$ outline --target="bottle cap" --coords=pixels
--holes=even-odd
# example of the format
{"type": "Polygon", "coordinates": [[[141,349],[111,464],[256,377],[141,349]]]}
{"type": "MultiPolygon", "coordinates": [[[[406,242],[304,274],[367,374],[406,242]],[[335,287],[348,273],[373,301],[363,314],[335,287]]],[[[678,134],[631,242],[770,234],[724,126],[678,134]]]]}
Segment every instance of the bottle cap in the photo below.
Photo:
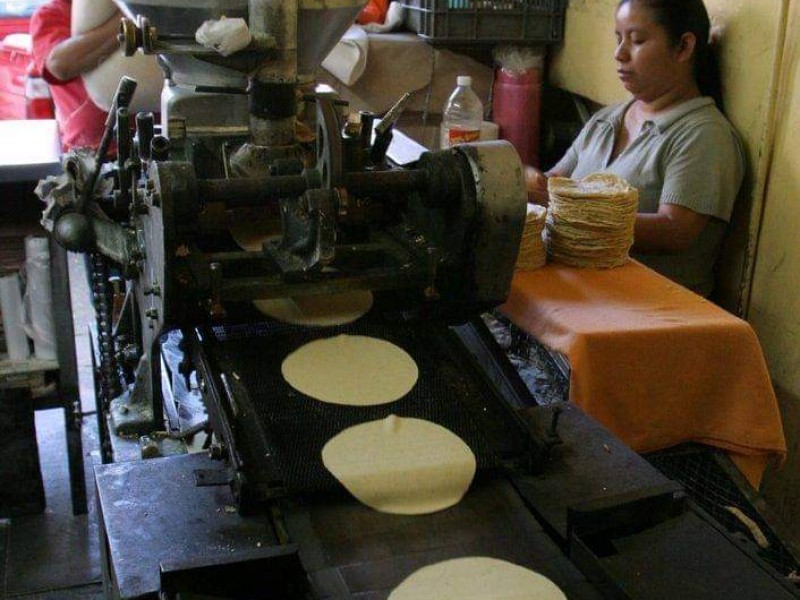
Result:
{"type": "Polygon", "coordinates": [[[462,75],[457,77],[457,85],[460,86],[471,86],[471,76],[466,76],[462,75]]]}

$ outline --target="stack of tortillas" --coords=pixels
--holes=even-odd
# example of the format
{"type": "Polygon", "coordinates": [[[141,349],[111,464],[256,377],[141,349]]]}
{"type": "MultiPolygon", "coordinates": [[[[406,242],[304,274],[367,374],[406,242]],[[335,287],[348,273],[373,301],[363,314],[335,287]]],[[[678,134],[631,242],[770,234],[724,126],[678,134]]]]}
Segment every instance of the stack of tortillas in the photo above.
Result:
{"type": "Polygon", "coordinates": [[[547,209],[542,206],[529,203],[515,268],[519,270],[533,270],[544,266],[546,262],[546,254],[544,240],[542,235],[545,224],[547,209]]]}
{"type": "Polygon", "coordinates": [[[638,190],[619,177],[611,174],[594,174],[580,180],[555,177],[548,179],[549,205],[546,226],[547,255],[550,260],[577,267],[602,268],[616,267],[626,263],[632,243],[638,204],[638,190]]]}

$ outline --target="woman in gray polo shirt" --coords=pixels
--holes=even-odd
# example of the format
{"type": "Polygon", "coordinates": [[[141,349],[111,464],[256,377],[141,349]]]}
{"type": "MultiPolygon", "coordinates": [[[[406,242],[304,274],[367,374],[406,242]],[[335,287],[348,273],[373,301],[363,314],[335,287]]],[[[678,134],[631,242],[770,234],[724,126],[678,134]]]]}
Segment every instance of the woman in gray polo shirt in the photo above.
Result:
{"type": "MultiPolygon", "coordinates": [[[[615,23],[617,74],[632,97],[629,101],[602,109],[591,118],[564,157],[547,175],[567,176],[578,179],[595,172],[611,172],[623,178],[639,189],[640,199],[632,256],[668,277],[707,297],[713,287],[713,268],[744,172],[744,152],[735,131],[717,107],[719,96],[718,74],[709,43],[709,18],[702,0],[622,0],[617,8],[615,23]]],[[[530,199],[546,202],[546,176],[531,167],[526,173],[530,199]]]]}

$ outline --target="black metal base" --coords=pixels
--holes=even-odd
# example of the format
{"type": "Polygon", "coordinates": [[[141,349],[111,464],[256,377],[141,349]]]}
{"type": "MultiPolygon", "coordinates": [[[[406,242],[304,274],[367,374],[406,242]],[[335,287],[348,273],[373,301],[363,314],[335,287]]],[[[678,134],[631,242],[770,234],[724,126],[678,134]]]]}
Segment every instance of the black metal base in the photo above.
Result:
{"type": "MultiPolygon", "coordinates": [[[[510,469],[482,471],[461,503],[445,511],[425,516],[383,515],[361,505],[340,490],[303,485],[268,497],[255,517],[240,514],[229,485],[198,485],[208,473],[234,473],[233,469],[204,455],[189,455],[97,467],[96,476],[104,554],[104,580],[108,598],[155,600],[160,592],[174,595],[180,586],[201,581],[201,574],[215,581],[240,581],[248,571],[284,574],[270,584],[286,594],[305,593],[302,582],[310,583],[309,597],[381,599],[416,568],[451,558],[476,554],[505,559],[546,574],[572,599],[650,600],[664,598],[769,600],[796,597],[793,589],[765,564],[688,502],[682,487],[664,476],[572,404],[523,410],[513,417],[541,460],[536,470],[510,469]]],[[[524,389],[487,332],[477,325],[459,329],[449,340],[471,350],[458,355],[465,370],[479,365],[486,385],[509,404],[524,404],[524,389]]],[[[248,589],[213,587],[217,596],[247,599],[248,589]]],[[[225,363],[238,353],[217,353],[215,363],[225,363]]],[[[226,367],[245,381],[246,369],[226,367]]],[[[272,330],[269,337],[274,352],[279,339],[272,330]]],[[[205,378],[214,374],[209,363],[203,364],[205,378]]],[[[427,364],[443,366],[447,361],[427,360],[427,364]]]]}
{"type": "MultiPolygon", "coordinates": [[[[544,573],[560,586],[571,600],[608,598],[646,600],[665,598],[774,600],[797,597],[772,570],[719,529],[713,521],[687,504],[680,486],[662,476],[575,407],[567,407],[558,428],[564,442],[538,476],[518,476],[511,484],[501,476],[478,479],[461,503],[448,510],[425,516],[400,516],[377,513],[342,494],[297,495],[275,501],[262,516],[244,517],[237,513],[228,487],[197,487],[195,474],[217,464],[205,455],[188,455],[96,467],[103,553],[103,576],[107,598],[156,600],[160,591],[173,593],[184,583],[201,581],[201,576],[212,577],[220,597],[249,598],[245,589],[223,591],[219,582],[241,582],[246,572],[282,573],[272,584],[300,593],[306,580],[316,597],[385,599],[392,588],[419,567],[449,558],[480,555],[502,558],[544,573]]],[[[534,409],[526,415],[549,422],[549,409],[534,409]]]]}
{"type": "Polygon", "coordinates": [[[498,478],[476,482],[463,501],[451,509],[423,516],[401,516],[378,513],[341,494],[298,496],[277,501],[267,515],[243,518],[233,510],[231,494],[223,487],[196,487],[195,471],[213,466],[208,456],[194,454],[96,467],[103,559],[103,578],[106,597],[121,600],[156,600],[162,592],[168,600],[178,592],[203,593],[222,598],[251,599],[266,597],[295,598],[386,598],[392,589],[415,570],[433,562],[464,556],[491,556],[529,567],[550,577],[573,600],[600,600],[600,596],[542,528],[506,479],[498,478]],[[259,586],[257,594],[247,586],[252,583],[259,586]]]}
{"type": "MultiPolygon", "coordinates": [[[[279,544],[268,516],[242,518],[236,511],[228,487],[196,487],[194,471],[215,467],[215,462],[203,453],[97,466],[95,470],[100,525],[103,580],[106,597],[118,600],[158,600],[162,584],[162,570],[166,573],[165,579],[174,591],[182,577],[177,573],[195,569],[215,573],[214,567],[227,564],[229,574],[234,575],[248,569],[240,564],[277,556],[273,547],[279,544]]],[[[232,577],[231,589],[241,583],[236,577],[232,577]]]]}
{"type": "MultiPolygon", "coordinates": [[[[708,515],[688,501],[681,485],[663,476],[575,406],[567,404],[561,408],[559,431],[563,441],[540,476],[515,478],[514,485],[581,571],[609,598],[624,600],[657,600],[662,598],[743,600],[797,598],[798,591],[783,580],[775,570],[756,556],[754,547],[732,538],[708,515]]],[[[552,421],[553,407],[527,410],[527,416],[541,428],[552,421]]]]}

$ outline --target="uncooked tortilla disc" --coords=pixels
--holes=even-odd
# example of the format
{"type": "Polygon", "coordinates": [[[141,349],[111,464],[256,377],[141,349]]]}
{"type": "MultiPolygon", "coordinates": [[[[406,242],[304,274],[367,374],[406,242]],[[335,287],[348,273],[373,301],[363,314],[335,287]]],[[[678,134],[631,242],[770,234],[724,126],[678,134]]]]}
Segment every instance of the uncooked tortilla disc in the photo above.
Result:
{"type": "Polygon", "coordinates": [[[533,571],[506,561],[487,557],[466,557],[441,562],[421,568],[406,578],[389,596],[389,600],[566,600],[565,594],[549,579],[533,571]]]}
{"type": "Polygon", "coordinates": [[[379,405],[395,401],[406,395],[414,386],[419,375],[416,363],[408,353],[392,343],[375,337],[344,335],[315,340],[302,346],[293,352],[283,361],[281,369],[284,379],[296,390],[320,401],[343,405],[364,406],[379,405]]]}
{"type": "Polygon", "coordinates": [[[308,326],[334,326],[348,324],[365,315],[373,305],[373,294],[368,291],[352,291],[343,293],[262,300],[254,301],[254,306],[263,314],[285,323],[308,326]]]}
{"type": "Polygon", "coordinates": [[[258,214],[249,214],[245,211],[237,213],[234,223],[229,226],[230,232],[235,242],[243,249],[250,252],[261,252],[264,241],[281,233],[279,222],[274,219],[270,219],[258,214]]]}
{"type": "Polygon", "coordinates": [[[346,429],[327,442],[322,451],[323,464],[356,499],[377,511],[395,514],[426,514],[445,509],[458,503],[467,491],[475,475],[476,459],[470,448],[461,438],[442,426],[425,420],[390,416],[384,419],[360,424],[346,429]]]}

